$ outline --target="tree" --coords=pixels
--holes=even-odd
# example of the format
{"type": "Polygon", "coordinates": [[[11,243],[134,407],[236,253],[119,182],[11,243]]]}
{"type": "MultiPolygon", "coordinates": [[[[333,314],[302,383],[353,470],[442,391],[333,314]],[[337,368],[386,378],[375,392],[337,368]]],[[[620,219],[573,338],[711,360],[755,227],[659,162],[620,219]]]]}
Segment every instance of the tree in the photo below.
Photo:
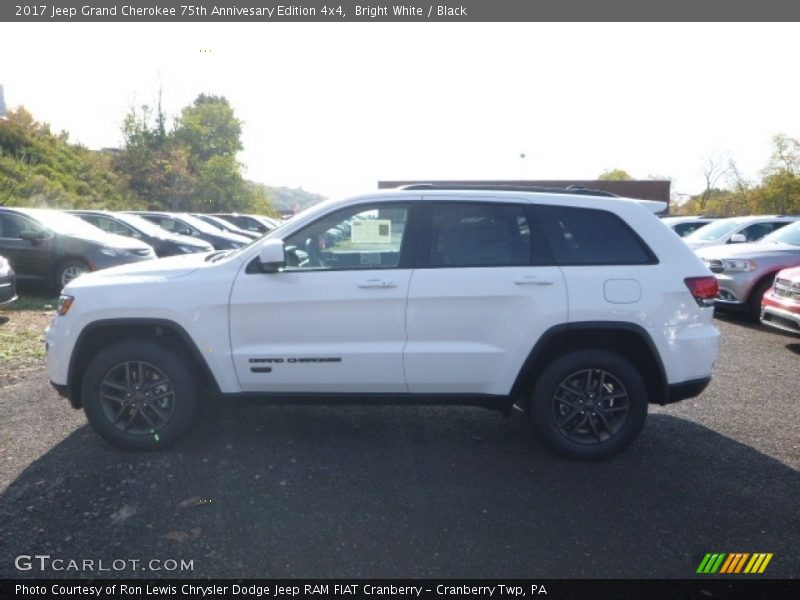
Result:
{"type": "Polygon", "coordinates": [[[612,181],[620,181],[633,180],[634,178],[629,174],[625,171],[621,169],[613,169],[604,171],[598,178],[599,180],[612,181]]]}
{"type": "Polygon", "coordinates": [[[721,191],[715,186],[720,179],[727,172],[728,161],[718,155],[714,154],[709,156],[704,159],[702,169],[705,182],[705,188],[700,197],[698,202],[698,206],[701,213],[705,213],[708,201],[713,193],[721,191]]]}
{"type": "Polygon", "coordinates": [[[225,97],[200,94],[192,105],[184,108],[178,120],[173,134],[176,141],[188,147],[192,158],[200,163],[206,162],[213,157],[233,157],[243,149],[241,141],[241,121],[235,117],[233,110],[225,97]]]}
{"type": "Polygon", "coordinates": [[[166,118],[161,109],[160,95],[156,111],[144,106],[139,110],[132,109],[125,119],[123,127],[124,149],[116,163],[119,169],[126,174],[132,190],[155,208],[189,211],[247,211],[254,201],[253,192],[242,177],[242,165],[236,161],[236,154],[242,149],[241,136],[241,123],[224,97],[200,94],[193,104],[184,108],[171,131],[167,129],[166,118]]]}
{"type": "Polygon", "coordinates": [[[800,212],[800,141],[781,134],[773,137],[773,150],[770,161],[762,173],[762,209],[766,212],[773,212],[786,214],[800,212]]]}

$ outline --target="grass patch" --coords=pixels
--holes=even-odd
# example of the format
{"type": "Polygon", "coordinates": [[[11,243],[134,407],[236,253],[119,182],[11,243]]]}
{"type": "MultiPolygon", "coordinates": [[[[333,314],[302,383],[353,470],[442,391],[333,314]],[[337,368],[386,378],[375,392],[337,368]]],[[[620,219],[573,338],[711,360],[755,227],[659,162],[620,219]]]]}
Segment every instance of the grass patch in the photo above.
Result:
{"type": "Polygon", "coordinates": [[[25,294],[19,296],[18,300],[11,304],[4,307],[2,310],[10,312],[19,311],[55,311],[58,301],[58,296],[25,294]]]}
{"type": "Polygon", "coordinates": [[[10,363],[14,361],[29,359],[42,359],[45,355],[45,347],[42,341],[43,335],[43,331],[36,329],[23,329],[7,333],[0,330],[0,363],[10,363]]]}

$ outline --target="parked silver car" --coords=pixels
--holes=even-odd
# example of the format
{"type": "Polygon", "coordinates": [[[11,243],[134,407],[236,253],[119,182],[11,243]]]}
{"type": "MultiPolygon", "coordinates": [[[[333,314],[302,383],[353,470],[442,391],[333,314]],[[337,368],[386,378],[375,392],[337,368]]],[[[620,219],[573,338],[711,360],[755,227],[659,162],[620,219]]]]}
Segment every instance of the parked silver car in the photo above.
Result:
{"type": "Polygon", "coordinates": [[[768,215],[752,215],[754,216],[735,217],[720,219],[706,225],[694,231],[683,239],[691,249],[697,250],[703,247],[754,242],[758,241],[777,230],[800,219],[796,216],[768,215]]]}
{"type": "Polygon", "coordinates": [[[772,286],[776,273],[782,269],[800,265],[800,222],[795,222],[776,231],[755,243],[744,243],[729,245],[713,246],[696,250],[696,252],[716,276],[719,283],[719,292],[715,302],[717,306],[745,310],[757,319],[760,315],[762,295],[772,286]]]}

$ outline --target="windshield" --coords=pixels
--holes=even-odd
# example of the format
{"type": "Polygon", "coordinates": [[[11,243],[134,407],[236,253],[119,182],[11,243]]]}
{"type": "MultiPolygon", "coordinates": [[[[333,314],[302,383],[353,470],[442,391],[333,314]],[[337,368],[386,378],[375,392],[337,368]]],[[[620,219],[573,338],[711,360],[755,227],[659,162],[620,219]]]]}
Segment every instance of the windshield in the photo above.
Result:
{"type": "Polygon", "coordinates": [[[114,214],[113,217],[150,236],[159,238],[163,238],[168,232],[151,222],[137,215],[121,213],[119,214],[114,214]]]}
{"type": "Polygon", "coordinates": [[[216,217],[208,215],[205,215],[196,217],[206,222],[220,230],[234,233],[238,233],[240,231],[236,226],[229,223],[223,219],[216,217]]]}
{"type": "Polygon", "coordinates": [[[216,235],[220,234],[220,230],[201,219],[188,214],[178,214],[174,218],[182,221],[200,231],[209,234],[216,235]]]}
{"type": "Polygon", "coordinates": [[[800,221],[786,226],[764,237],[760,242],[783,243],[796,246],[800,246],[800,221]]]}
{"type": "Polygon", "coordinates": [[[95,238],[107,236],[107,234],[100,229],[90,224],[78,217],[64,212],[53,210],[37,210],[27,213],[46,227],[59,234],[95,238]]]}
{"type": "Polygon", "coordinates": [[[698,229],[685,238],[687,241],[712,241],[720,238],[740,225],[742,221],[737,219],[729,220],[725,219],[712,223],[698,229]]]}

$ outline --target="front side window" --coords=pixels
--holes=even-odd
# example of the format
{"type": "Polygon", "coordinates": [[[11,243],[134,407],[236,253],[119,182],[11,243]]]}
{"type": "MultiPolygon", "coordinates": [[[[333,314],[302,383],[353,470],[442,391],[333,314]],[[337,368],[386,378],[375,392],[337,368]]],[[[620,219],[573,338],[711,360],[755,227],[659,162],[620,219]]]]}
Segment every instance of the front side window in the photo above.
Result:
{"type": "Polygon", "coordinates": [[[516,266],[529,264],[531,259],[531,230],[523,206],[494,203],[443,202],[430,205],[430,254],[428,264],[432,267],[451,267],[516,266]]]}
{"type": "Polygon", "coordinates": [[[625,222],[612,213],[602,210],[553,206],[539,206],[536,210],[551,246],[555,260],[560,265],[622,265],[651,264],[657,261],[650,250],[625,222]]]}
{"type": "Polygon", "coordinates": [[[323,217],[285,240],[287,270],[374,269],[399,268],[409,213],[409,204],[396,204],[361,205],[344,209],[323,217]]]}
{"type": "Polygon", "coordinates": [[[744,228],[741,232],[745,237],[746,241],[751,242],[757,241],[786,224],[785,222],[765,222],[761,223],[757,223],[744,228]]]}
{"type": "Polygon", "coordinates": [[[7,214],[0,214],[0,238],[15,239],[21,239],[22,232],[39,233],[43,231],[42,227],[30,220],[17,214],[5,213],[7,214]]]}

